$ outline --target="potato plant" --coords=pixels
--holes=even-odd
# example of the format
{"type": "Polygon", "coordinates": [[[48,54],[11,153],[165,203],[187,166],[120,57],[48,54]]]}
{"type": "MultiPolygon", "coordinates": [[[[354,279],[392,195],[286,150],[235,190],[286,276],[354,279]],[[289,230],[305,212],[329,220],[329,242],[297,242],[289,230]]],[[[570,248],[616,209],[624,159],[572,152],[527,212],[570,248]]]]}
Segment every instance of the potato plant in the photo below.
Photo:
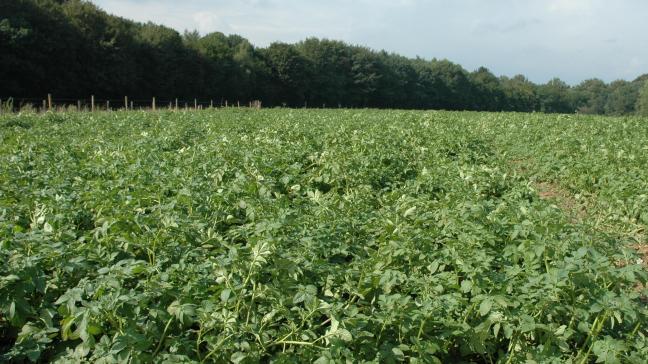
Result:
{"type": "Polygon", "coordinates": [[[648,177],[647,122],[641,119],[518,114],[349,110],[262,110],[232,109],[196,112],[131,112],[0,115],[0,336],[0,360],[7,362],[179,363],[336,362],[613,363],[645,363],[648,357],[646,271],[632,245],[646,243],[648,177]],[[578,222],[557,201],[540,197],[536,181],[557,183],[587,210],[578,222]]]}

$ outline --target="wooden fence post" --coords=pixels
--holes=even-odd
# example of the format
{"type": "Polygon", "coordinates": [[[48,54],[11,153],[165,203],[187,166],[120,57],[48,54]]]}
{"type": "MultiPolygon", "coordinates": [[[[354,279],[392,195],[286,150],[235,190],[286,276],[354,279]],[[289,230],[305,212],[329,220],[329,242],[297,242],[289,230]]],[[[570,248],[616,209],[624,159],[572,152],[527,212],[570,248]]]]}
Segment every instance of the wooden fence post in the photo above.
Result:
{"type": "Polygon", "coordinates": [[[107,100],[106,103],[106,110],[109,111],[110,111],[110,100],[107,100]]]}
{"type": "Polygon", "coordinates": [[[128,96],[124,96],[124,107],[127,111],[129,109],[128,96]]]}
{"type": "Polygon", "coordinates": [[[91,111],[94,112],[95,110],[95,99],[94,95],[91,95],[91,111]]]}
{"type": "Polygon", "coordinates": [[[196,111],[197,107],[197,99],[194,99],[194,108],[196,111]]]}
{"type": "Polygon", "coordinates": [[[51,111],[52,109],[52,95],[48,93],[47,97],[48,103],[48,110],[51,111]]]}
{"type": "Polygon", "coordinates": [[[155,111],[156,109],[156,99],[154,96],[152,99],[152,110],[155,111]]]}
{"type": "Polygon", "coordinates": [[[225,100],[225,106],[227,109],[228,105],[228,100],[225,100]]]}
{"type": "Polygon", "coordinates": [[[130,101],[130,110],[133,110],[134,109],[134,105],[133,101],[130,101]]]}
{"type": "Polygon", "coordinates": [[[77,111],[80,111],[81,109],[81,101],[79,100],[77,100],[77,111]]]}
{"type": "Polygon", "coordinates": [[[47,108],[46,100],[44,99],[43,98],[42,105],[42,109],[44,112],[47,108]]]}
{"type": "Polygon", "coordinates": [[[213,99],[211,99],[210,102],[210,108],[213,108],[213,99]]]}

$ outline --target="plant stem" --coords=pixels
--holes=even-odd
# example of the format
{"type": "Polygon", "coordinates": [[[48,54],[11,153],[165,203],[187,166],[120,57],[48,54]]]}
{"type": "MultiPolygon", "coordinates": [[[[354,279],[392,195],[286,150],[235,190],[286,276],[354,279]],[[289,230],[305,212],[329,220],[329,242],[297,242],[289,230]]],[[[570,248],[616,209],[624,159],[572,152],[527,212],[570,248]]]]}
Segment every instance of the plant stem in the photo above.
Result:
{"type": "Polygon", "coordinates": [[[154,357],[157,355],[161,348],[166,338],[167,334],[167,332],[174,318],[175,317],[171,317],[167,322],[163,331],[162,337],[161,338],[153,354],[153,358],[154,357]]]}

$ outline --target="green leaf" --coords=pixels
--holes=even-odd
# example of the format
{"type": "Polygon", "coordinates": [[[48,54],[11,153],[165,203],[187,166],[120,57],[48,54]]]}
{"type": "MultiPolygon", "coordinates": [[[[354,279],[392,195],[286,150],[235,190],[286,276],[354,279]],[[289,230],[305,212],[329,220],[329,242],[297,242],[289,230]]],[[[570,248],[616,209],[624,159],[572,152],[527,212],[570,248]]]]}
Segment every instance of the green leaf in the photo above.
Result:
{"type": "Polygon", "coordinates": [[[526,315],[522,315],[521,320],[519,327],[518,327],[521,333],[524,333],[532,331],[536,329],[536,327],[535,320],[530,316],[526,315]]]}
{"type": "Polygon", "coordinates": [[[463,293],[467,293],[471,292],[473,286],[473,282],[469,280],[463,280],[461,283],[461,290],[463,293]]]}
{"type": "Polygon", "coordinates": [[[221,292],[220,297],[221,301],[226,302],[228,301],[231,293],[231,290],[229,289],[225,289],[221,292]]]}
{"type": "Polygon", "coordinates": [[[353,338],[351,334],[348,330],[340,328],[335,331],[336,336],[340,338],[340,339],[344,341],[349,342],[353,340],[353,338]]]}
{"type": "Polygon", "coordinates": [[[627,350],[626,345],[621,341],[607,336],[602,340],[598,340],[593,343],[592,347],[592,351],[596,356],[597,358],[596,363],[607,363],[614,364],[621,363],[619,357],[623,351],[627,350]]]}
{"type": "Polygon", "coordinates": [[[417,208],[418,207],[414,206],[408,209],[407,209],[403,215],[403,217],[407,218],[414,214],[417,208]]]}
{"type": "Polygon", "coordinates": [[[501,327],[500,323],[497,323],[493,325],[493,335],[497,338],[501,327]]]}
{"type": "Polygon", "coordinates": [[[405,355],[403,351],[399,348],[398,347],[394,347],[393,349],[392,347],[392,352],[397,360],[401,361],[405,359],[405,355]]]}
{"type": "Polygon", "coordinates": [[[493,305],[493,301],[492,301],[488,299],[483,301],[482,301],[479,308],[479,312],[481,316],[486,316],[490,311],[493,305]]]}
{"type": "Polygon", "coordinates": [[[230,361],[233,363],[239,363],[246,359],[247,358],[247,354],[239,351],[234,353],[230,356],[230,361]]]}

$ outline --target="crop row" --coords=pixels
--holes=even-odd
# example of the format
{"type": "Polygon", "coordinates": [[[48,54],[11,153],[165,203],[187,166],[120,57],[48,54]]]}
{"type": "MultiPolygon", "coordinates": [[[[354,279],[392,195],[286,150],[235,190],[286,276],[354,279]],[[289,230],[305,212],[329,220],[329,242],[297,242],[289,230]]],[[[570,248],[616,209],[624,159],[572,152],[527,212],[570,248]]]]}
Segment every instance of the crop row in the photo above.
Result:
{"type": "Polygon", "coordinates": [[[118,362],[389,362],[644,362],[648,356],[646,291],[636,287],[648,277],[631,245],[641,243],[648,216],[646,208],[646,124],[643,120],[515,114],[335,110],[240,110],[197,112],[121,112],[86,114],[3,115],[0,120],[0,243],[0,358],[7,361],[118,362]],[[574,221],[560,203],[540,197],[538,180],[558,184],[587,210],[581,222],[574,221]]]}

